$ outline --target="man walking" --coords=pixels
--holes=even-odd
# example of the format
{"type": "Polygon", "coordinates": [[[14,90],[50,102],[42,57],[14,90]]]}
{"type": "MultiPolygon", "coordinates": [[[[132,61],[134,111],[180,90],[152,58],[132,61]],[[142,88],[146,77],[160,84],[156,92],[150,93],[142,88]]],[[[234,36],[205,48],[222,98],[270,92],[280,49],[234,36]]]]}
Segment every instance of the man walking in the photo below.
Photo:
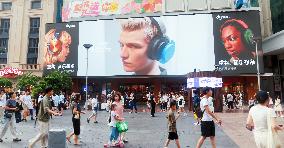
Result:
{"type": "Polygon", "coordinates": [[[60,114],[53,111],[52,110],[51,101],[50,101],[53,94],[53,89],[50,87],[49,87],[45,89],[46,94],[43,99],[39,105],[40,105],[38,116],[39,128],[39,134],[35,137],[29,141],[29,147],[27,148],[33,148],[36,142],[39,142],[37,141],[41,140],[41,147],[47,148],[46,142],[48,138],[49,124],[50,115],[52,114],[56,116],[60,115],[60,114]]]}
{"type": "Polygon", "coordinates": [[[203,88],[202,92],[204,95],[200,103],[200,107],[203,114],[201,121],[201,136],[197,144],[196,148],[200,148],[207,137],[210,137],[211,145],[212,143],[212,148],[216,148],[215,129],[215,125],[213,120],[214,118],[217,122],[217,123],[221,125],[222,121],[214,114],[214,109],[213,104],[210,98],[212,97],[212,92],[211,88],[207,87],[203,88]]]}

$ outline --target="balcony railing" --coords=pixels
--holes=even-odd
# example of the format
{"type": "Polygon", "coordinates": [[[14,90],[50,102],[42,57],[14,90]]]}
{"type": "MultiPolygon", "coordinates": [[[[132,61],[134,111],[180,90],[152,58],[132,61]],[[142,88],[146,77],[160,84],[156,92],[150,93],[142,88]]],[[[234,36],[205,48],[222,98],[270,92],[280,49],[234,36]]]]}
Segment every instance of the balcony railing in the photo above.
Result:
{"type": "Polygon", "coordinates": [[[7,64],[0,64],[0,69],[5,69],[3,68],[7,67],[7,64]]]}
{"type": "Polygon", "coordinates": [[[27,70],[36,71],[41,70],[41,65],[39,64],[20,64],[20,65],[22,69],[23,70],[27,70]]]}

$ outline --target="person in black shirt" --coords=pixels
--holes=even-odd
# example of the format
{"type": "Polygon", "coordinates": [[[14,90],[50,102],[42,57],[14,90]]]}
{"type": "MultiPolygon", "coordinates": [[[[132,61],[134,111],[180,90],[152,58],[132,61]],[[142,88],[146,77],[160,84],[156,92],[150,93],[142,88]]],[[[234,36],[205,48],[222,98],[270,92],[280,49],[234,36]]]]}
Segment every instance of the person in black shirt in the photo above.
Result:
{"type": "Polygon", "coordinates": [[[154,113],[155,115],[155,108],[156,104],[155,99],[153,92],[152,91],[150,97],[151,111],[151,117],[155,117],[154,113]]]}
{"type": "Polygon", "coordinates": [[[16,142],[20,141],[22,140],[17,137],[17,135],[15,125],[15,112],[19,110],[16,106],[17,102],[16,104],[16,93],[12,92],[10,96],[12,97],[8,100],[7,100],[5,108],[5,112],[4,116],[6,120],[5,123],[4,127],[0,134],[0,142],[3,142],[3,139],[2,139],[6,133],[7,130],[10,125],[11,131],[11,133],[13,137],[16,137],[12,140],[16,142]]]}
{"type": "Polygon", "coordinates": [[[86,113],[82,111],[81,112],[81,108],[79,103],[81,99],[80,95],[76,95],[76,97],[73,104],[72,112],[73,116],[72,117],[73,127],[74,131],[72,132],[66,137],[67,141],[69,141],[71,144],[70,139],[73,135],[74,137],[74,145],[79,145],[78,137],[80,134],[80,121],[81,113],[84,114],[86,113]]]}

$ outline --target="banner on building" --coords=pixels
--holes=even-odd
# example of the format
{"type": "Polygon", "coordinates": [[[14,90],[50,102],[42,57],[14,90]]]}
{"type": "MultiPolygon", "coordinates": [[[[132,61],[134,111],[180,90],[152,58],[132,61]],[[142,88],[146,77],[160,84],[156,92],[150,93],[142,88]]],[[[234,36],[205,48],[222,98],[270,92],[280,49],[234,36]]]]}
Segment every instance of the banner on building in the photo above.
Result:
{"type": "Polygon", "coordinates": [[[263,73],[263,62],[262,58],[263,54],[262,50],[261,41],[256,42],[255,39],[259,38],[261,39],[261,35],[259,15],[259,11],[250,11],[248,12],[239,12],[213,13],[214,46],[215,54],[215,64],[218,65],[218,70],[224,73],[257,73],[257,59],[256,48],[258,48],[258,52],[260,68],[260,72],[263,73]]]}
{"type": "MultiPolygon", "coordinates": [[[[232,75],[233,74],[256,74],[255,44],[250,40],[252,36],[260,36],[259,11],[249,11],[247,12],[241,12],[209,14],[182,15],[176,16],[147,17],[107,20],[87,21],[79,22],[76,27],[72,27],[72,23],[54,24],[47,32],[47,36],[49,31],[57,26],[66,29],[70,35],[72,40],[69,47],[70,60],[68,64],[75,64],[73,71],[76,76],[85,76],[88,70],[88,76],[110,76],[133,75],[184,75],[197,69],[201,71],[212,71],[217,68],[224,74],[232,75]],[[94,46],[87,50],[85,49],[84,44],[91,44],[94,46]],[[236,29],[230,23],[239,25],[236,29]],[[87,51],[88,53],[88,62],[89,66],[87,70],[87,51]],[[237,30],[242,29],[243,33],[237,30]],[[228,34],[220,35],[224,32],[228,34]]],[[[263,70],[262,55],[260,54],[260,69],[263,70]]],[[[63,64],[60,59],[54,58],[57,63],[63,64]]],[[[54,69],[60,69],[64,65],[59,65],[54,69]]],[[[262,53],[261,45],[259,45],[259,54],[262,53]]],[[[60,39],[58,35],[54,37],[53,32],[52,37],[56,39],[60,39]]],[[[49,51],[48,53],[55,53],[49,51]]]]}
{"type": "Polygon", "coordinates": [[[43,47],[44,55],[44,73],[48,73],[55,70],[62,71],[66,71],[70,73],[71,75],[75,75],[77,74],[78,66],[78,53],[79,31],[79,23],[77,22],[71,22],[69,23],[62,23],[50,24],[46,24],[46,34],[44,38],[44,49],[43,47]]]}
{"type": "Polygon", "coordinates": [[[113,15],[118,14],[116,15],[125,14],[150,13],[161,12],[162,10],[162,0],[64,0],[64,3],[62,13],[62,21],[64,22],[68,21],[72,18],[89,17],[93,17],[103,15],[113,15]]]}

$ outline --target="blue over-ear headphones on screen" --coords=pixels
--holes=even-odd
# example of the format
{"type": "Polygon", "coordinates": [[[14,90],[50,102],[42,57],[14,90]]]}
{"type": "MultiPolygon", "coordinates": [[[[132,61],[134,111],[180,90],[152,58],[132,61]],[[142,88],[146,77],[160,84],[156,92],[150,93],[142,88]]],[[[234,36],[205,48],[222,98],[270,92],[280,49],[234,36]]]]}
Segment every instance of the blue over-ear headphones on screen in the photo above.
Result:
{"type": "Polygon", "coordinates": [[[173,56],[175,52],[175,43],[174,41],[169,39],[162,31],[158,22],[152,17],[150,17],[151,22],[153,26],[157,28],[157,33],[151,40],[148,46],[148,48],[147,53],[149,58],[153,60],[156,60],[163,64],[167,63],[173,56]]]}

